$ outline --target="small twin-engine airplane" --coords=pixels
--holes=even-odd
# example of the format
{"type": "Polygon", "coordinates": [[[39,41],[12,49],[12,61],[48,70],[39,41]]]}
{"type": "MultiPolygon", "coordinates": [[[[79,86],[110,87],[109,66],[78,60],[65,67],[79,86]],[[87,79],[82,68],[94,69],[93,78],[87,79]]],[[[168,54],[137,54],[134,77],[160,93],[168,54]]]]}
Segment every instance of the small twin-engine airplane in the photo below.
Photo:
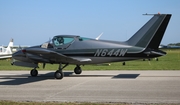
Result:
{"type": "MultiPolygon", "coordinates": [[[[46,63],[55,64],[59,64],[59,66],[58,70],[54,73],[54,77],[57,79],[62,79],[64,75],[62,70],[69,64],[73,64],[76,65],[74,72],[77,74],[81,74],[82,71],[80,65],[95,64],[114,62],[117,62],[133,60],[140,59],[147,59],[162,56],[166,54],[166,53],[158,49],[159,46],[171,17],[171,14],[161,14],[157,13],[159,14],[150,14],[154,16],[139,30],[128,40],[124,42],[114,41],[103,40],[99,40],[88,38],[86,38],[74,35],[60,35],[54,36],[52,40],[48,42],[41,45],[36,46],[23,49],[19,51],[18,51],[12,55],[13,59],[15,59],[12,63],[12,65],[14,65],[30,67],[35,68],[30,71],[31,76],[37,76],[39,72],[35,69],[38,68],[38,63],[43,63],[44,68],[46,63]]],[[[149,14],[144,14],[147,15],[149,14]]]]}

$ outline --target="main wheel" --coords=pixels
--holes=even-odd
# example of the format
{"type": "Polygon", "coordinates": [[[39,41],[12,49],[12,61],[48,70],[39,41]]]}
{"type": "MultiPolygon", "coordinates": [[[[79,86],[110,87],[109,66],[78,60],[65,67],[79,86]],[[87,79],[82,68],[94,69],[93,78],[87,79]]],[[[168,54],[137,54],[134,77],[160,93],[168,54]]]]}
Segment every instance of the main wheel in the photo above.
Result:
{"type": "Polygon", "coordinates": [[[38,75],[38,71],[36,69],[32,69],[30,72],[30,73],[32,77],[36,77],[38,75]]]}
{"type": "Polygon", "coordinates": [[[81,67],[77,67],[79,66],[75,67],[74,72],[76,74],[81,74],[82,72],[81,67]]]}
{"type": "Polygon", "coordinates": [[[62,79],[64,76],[63,72],[59,70],[58,70],[54,73],[54,77],[57,79],[62,79]]]}

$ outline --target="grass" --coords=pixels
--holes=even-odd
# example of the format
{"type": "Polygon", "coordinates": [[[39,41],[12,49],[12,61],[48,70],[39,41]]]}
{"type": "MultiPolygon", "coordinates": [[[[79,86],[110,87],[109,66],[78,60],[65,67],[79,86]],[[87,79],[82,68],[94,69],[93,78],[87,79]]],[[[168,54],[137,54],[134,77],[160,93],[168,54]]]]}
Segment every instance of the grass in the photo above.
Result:
{"type": "MultiPolygon", "coordinates": [[[[89,65],[81,66],[83,70],[180,70],[180,49],[171,49],[167,50],[169,49],[165,50],[167,53],[167,55],[160,57],[159,56],[159,61],[157,61],[153,59],[150,61],[146,60],[146,61],[141,60],[129,61],[126,62],[126,65],[122,65],[122,62],[113,63],[100,65],[89,65]]],[[[9,59],[7,60],[0,60],[0,70],[31,70],[32,68],[23,67],[11,65],[11,60],[9,59]]],[[[42,68],[42,64],[39,64],[39,66],[38,70],[57,70],[58,66],[57,64],[46,64],[46,65],[45,69],[42,68]]],[[[73,70],[75,66],[76,65],[69,65],[63,70],[73,70]]]]}

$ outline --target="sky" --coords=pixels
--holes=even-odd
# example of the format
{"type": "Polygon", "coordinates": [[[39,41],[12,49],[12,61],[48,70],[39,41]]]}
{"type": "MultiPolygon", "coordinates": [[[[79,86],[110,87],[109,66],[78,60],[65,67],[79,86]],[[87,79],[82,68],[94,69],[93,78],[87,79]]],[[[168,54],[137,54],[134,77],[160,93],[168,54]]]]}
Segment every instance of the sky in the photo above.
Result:
{"type": "Polygon", "coordinates": [[[155,14],[159,12],[163,14],[172,14],[172,16],[164,36],[161,43],[162,44],[166,45],[170,43],[176,43],[180,42],[180,0],[0,0],[0,45],[7,45],[12,37],[14,40],[14,45],[39,45],[47,41],[54,36],[63,34],[68,35],[78,35],[84,37],[95,38],[103,32],[103,34],[100,39],[109,40],[122,41],[126,41],[148,21],[152,16],[143,16],[142,14],[148,13],[151,14],[155,14]]]}

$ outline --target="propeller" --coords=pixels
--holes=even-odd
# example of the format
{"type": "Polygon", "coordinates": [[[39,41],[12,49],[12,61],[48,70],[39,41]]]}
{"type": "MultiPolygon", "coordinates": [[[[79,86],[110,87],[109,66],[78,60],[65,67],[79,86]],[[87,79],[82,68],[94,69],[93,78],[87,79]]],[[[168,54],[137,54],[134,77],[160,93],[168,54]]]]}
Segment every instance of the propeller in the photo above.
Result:
{"type": "Polygon", "coordinates": [[[51,42],[51,38],[49,36],[49,40],[42,44],[41,47],[42,48],[48,48],[48,44],[49,46],[51,42]]]}
{"type": "Polygon", "coordinates": [[[19,44],[19,48],[17,49],[22,50],[22,48],[19,44]]]}

